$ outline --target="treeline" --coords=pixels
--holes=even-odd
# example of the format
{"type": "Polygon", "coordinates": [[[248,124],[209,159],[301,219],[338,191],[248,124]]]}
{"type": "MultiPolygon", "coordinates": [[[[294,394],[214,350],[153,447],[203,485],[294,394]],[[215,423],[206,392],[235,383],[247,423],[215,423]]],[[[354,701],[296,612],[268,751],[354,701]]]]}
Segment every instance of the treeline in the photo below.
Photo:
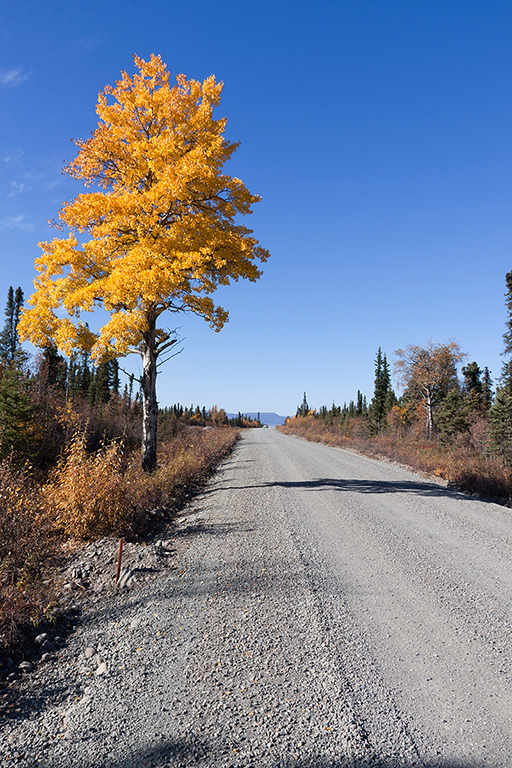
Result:
{"type": "Polygon", "coordinates": [[[446,478],[464,488],[506,498],[512,497],[512,271],[506,275],[507,329],[505,335],[505,360],[495,393],[489,369],[473,361],[468,363],[457,342],[441,343],[430,342],[425,346],[411,345],[394,353],[394,376],[403,393],[398,397],[392,386],[390,368],[385,354],[379,347],[374,363],[375,374],[373,395],[369,401],[359,390],[356,399],[340,406],[333,403],[331,407],[309,408],[306,392],[294,418],[287,420],[281,430],[302,435],[308,439],[355,448],[367,453],[384,455],[446,478]]]}

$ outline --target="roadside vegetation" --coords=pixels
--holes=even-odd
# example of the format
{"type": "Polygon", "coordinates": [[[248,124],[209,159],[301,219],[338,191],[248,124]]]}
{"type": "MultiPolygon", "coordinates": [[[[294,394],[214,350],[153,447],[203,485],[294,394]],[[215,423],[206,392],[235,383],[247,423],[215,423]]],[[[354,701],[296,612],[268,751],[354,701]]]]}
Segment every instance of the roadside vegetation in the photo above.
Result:
{"type": "Polygon", "coordinates": [[[506,275],[508,317],[504,352],[505,360],[496,392],[488,368],[482,368],[474,361],[468,363],[458,344],[452,341],[444,344],[430,342],[424,347],[413,345],[395,351],[394,376],[403,393],[398,398],[391,384],[391,373],[387,358],[380,348],[376,354],[374,392],[370,401],[359,391],[355,400],[340,406],[309,408],[306,393],[294,417],[286,420],[280,431],[310,440],[358,451],[368,455],[400,462],[417,470],[440,477],[464,491],[512,502],[512,271],[506,275]]]}
{"type": "Polygon", "coordinates": [[[0,335],[0,651],[20,639],[20,628],[52,615],[56,602],[54,573],[69,543],[109,535],[138,537],[148,532],[151,511],[157,508],[171,516],[195,490],[199,489],[236,442],[240,429],[259,426],[259,422],[240,415],[229,421],[223,409],[176,405],[158,411],[159,440],[157,465],[153,472],[143,471],[141,463],[141,390],[132,377],[121,387],[117,360],[108,360],[93,368],[84,354],[79,360],[68,360],[49,346],[33,361],[22,350],[17,335],[17,324],[24,293],[10,289],[5,312],[5,326],[0,335]]]}

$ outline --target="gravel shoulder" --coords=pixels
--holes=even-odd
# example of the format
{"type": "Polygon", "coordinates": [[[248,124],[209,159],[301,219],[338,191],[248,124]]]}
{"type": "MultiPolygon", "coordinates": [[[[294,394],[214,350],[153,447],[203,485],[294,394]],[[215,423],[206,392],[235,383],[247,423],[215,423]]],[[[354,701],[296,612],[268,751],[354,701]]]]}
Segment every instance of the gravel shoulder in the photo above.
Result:
{"type": "MultiPolygon", "coordinates": [[[[271,430],[249,430],[202,495],[150,547],[138,578],[119,594],[99,586],[93,598],[78,603],[81,614],[64,644],[16,685],[17,699],[9,703],[0,727],[0,767],[44,765],[49,768],[230,766],[430,768],[504,768],[511,753],[508,651],[511,607],[502,593],[510,566],[512,529],[503,509],[494,505],[460,508],[459,496],[402,470],[317,444],[304,443],[271,430]],[[467,668],[475,670],[470,680],[480,685],[485,674],[496,703],[475,693],[467,699],[467,668]],[[488,515],[495,521],[486,533],[496,556],[482,571],[481,560],[487,550],[482,532],[488,515]],[[476,580],[463,592],[458,580],[470,569],[476,580]],[[457,658],[451,686],[444,678],[457,658]],[[481,720],[467,725],[467,713],[481,720]],[[488,727],[488,746],[481,740],[488,727]]],[[[140,550],[131,553],[135,578],[140,550]]]]}

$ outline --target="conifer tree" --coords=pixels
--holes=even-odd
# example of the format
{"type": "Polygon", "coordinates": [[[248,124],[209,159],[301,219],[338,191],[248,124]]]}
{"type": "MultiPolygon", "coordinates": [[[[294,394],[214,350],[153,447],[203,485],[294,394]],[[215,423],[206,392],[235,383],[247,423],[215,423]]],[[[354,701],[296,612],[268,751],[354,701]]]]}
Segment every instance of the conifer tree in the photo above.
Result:
{"type": "Polygon", "coordinates": [[[375,383],[374,396],[371,403],[371,409],[372,415],[377,431],[381,430],[384,424],[386,416],[388,412],[394,404],[395,398],[391,385],[389,367],[387,361],[386,354],[382,355],[381,348],[379,347],[375,363],[375,383]]]}
{"type": "Polygon", "coordinates": [[[307,401],[306,392],[304,392],[303,400],[301,405],[297,407],[296,416],[299,417],[303,417],[308,415],[309,411],[309,406],[307,401]]]}
{"type": "Polygon", "coordinates": [[[490,432],[490,450],[500,456],[506,464],[512,464],[512,271],[507,273],[505,277],[507,289],[505,296],[507,311],[506,331],[503,336],[505,342],[503,355],[509,358],[503,365],[501,378],[494,402],[489,412],[491,425],[490,432]]]}
{"type": "Polygon", "coordinates": [[[8,365],[15,364],[20,351],[20,347],[18,333],[18,326],[20,315],[24,300],[23,292],[19,286],[15,292],[11,285],[8,291],[7,301],[5,311],[5,322],[4,327],[0,335],[0,361],[8,365]]]}
{"type": "Polygon", "coordinates": [[[509,358],[504,364],[502,369],[501,384],[501,388],[506,390],[512,394],[512,271],[507,273],[505,277],[507,290],[505,294],[505,299],[508,315],[506,323],[506,332],[502,335],[505,343],[503,355],[509,358]]]}
{"type": "Polygon", "coordinates": [[[489,410],[492,404],[493,400],[492,383],[492,379],[490,375],[489,369],[485,366],[482,382],[482,392],[483,406],[486,412],[489,410]]]}

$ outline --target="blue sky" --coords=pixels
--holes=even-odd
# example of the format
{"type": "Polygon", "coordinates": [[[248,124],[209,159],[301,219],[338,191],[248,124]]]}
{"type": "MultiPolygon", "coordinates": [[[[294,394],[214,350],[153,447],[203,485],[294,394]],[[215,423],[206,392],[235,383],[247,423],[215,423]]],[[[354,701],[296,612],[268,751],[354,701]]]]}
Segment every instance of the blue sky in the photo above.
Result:
{"type": "Polygon", "coordinates": [[[203,320],[187,315],[171,321],[185,338],[183,352],[163,369],[157,385],[160,405],[184,402],[236,410],[294,413],[305,389],[311,406],[354,399],[358,389],[372,397],[375,353],[380,345],[392,361],[395,348],[456,339],[469,357],[498,377],[502,363],[505,273],[512,269],[512,101],[512,3],[445,0],[258,1],[198,0],[192,4],[172,0],[68,2],[21,0],[0,12],[0,308],[4,305],[8,287],[21,285],[27,298],[32,291],[37,243],[57,234],[47,225],[62,205],[82,190],[80,183],[62,175],[60,170],[75,155],[71,138],[86,138],[97,125],[95,108],[98,92],[118,78],[123,69],[134,72],[133,55],[160,54],[171,72],[202,80],[212,73],[226,84],[217,116],[227,115],[227,138],[242,142],[228,169],[263,199],[244,222],[272,255],[258,283],[239,282],[219,292],[220,303],[230,310],[230,322],[216,335],[203,320]]]}

